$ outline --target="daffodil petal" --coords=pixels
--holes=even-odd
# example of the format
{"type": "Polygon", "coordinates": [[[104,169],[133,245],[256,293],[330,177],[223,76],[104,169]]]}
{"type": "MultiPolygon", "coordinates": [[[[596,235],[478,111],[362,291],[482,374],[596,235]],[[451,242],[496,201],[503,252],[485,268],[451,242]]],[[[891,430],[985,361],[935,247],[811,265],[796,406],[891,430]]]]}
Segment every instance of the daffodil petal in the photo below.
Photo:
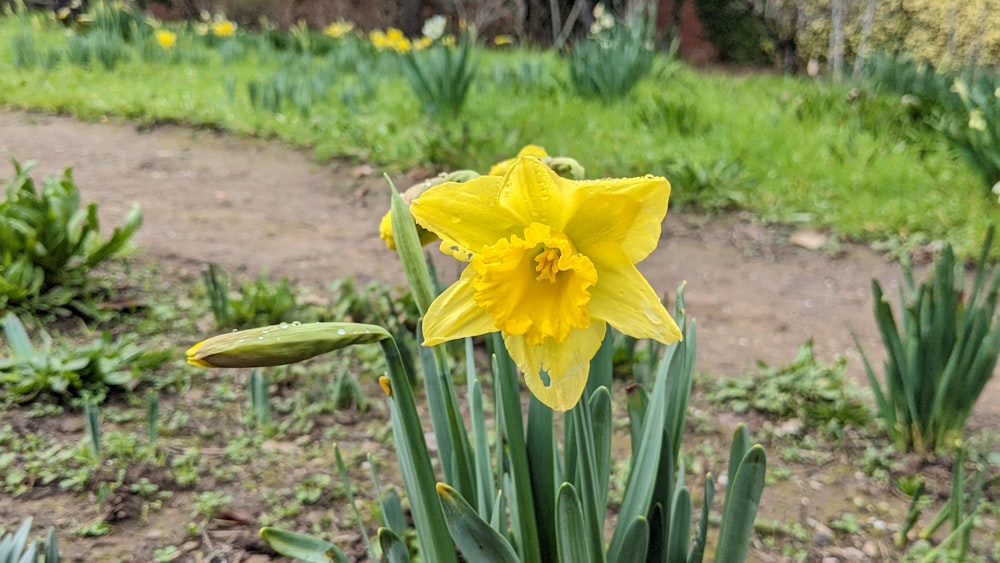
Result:
{"type": "Polygon", "coordinates": [[[436,234],[444,241],[441,250],[461,260],[468,261],[470,252],[478,251],[483,245],[490,245],[515,233],[520,234],[525,226],[515,217],[496,204],[504,178],[492,176],[482,176],[460,183],[453,182],[441,184],[426,191],[411,203],[409,210],[419,225],[436,234]]]}
{"type": "Polygon", "coordinates": [[[598,273],[598,283],[591,288],[591,299],[588,305],[593,318],[606,321],[622,333],[638,338],[649,338],[667,344],[680,340],[682,336],[679,328],[665,308],[657,294],[624,252],[615,244],[605,244],[592,246],[588,256],[595,265],[598,273]]]}
{"type": "Polygon", "coordinates": [[[422,325],[425,346],[432,346],[451,340],[490,333],[497,330],[494,319],[474,301],[475,290],[471,281],[478,275],[471,267],[465,269],[459,280],[453,284],[434,300],[424,317],[422,325]]]}
{"type": "Polygon", "coordinates": [[[539,345],[528,345],[524,336],[504,335],[505,346],[524,376],[525,382],[532,394],[548,407],[563,412],[573,408],[580,399],[588,380],[590,361],[597,352],[604,338],[607,326],[605,322],[593,322],[586,328],[573,331],[563,342],[555,343],[551,338],[539,345]],[[543,370],[549,380],[547,386],[542,376],[543,370]]]}
{"type": "Polygon", "coordinates": [[[656,247],[660,239],[662,222],[667,212],[670,189],[670,184],[664,177],[643,177],[585,181],[579,183],[580,188],[575,197],[581,201],[565,228],[565,232],[573,240],[580,252],[587,254],[589,246],[596,243],[614,242],[620,245],[632,263],[638,263],[647,257],[656,247]]]}
{"type": "Polygon", "coordinates": [[[502,186],[499,193],[499,207],[506,209],[526,226],[532,223],[548,224],[554,231],[562,231],[566,223],[565,218],[572,216],[576,199],[570,196],[577,190],[575,182],[562,178],[536,157],[519,157],[502,179],[502,186]]]}

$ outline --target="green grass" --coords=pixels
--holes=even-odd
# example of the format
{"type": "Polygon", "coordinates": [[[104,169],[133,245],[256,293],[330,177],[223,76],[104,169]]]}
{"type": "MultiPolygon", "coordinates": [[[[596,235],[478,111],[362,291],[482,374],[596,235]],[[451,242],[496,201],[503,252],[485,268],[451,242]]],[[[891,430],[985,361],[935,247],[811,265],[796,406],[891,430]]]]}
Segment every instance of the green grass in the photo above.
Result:
{"type": "MultiPolygon", "coordinates": [[[[50,69],[14,67],[13,39],[21,33],[23,19],[3,16],[0,20],[0,104],[71,114],[86,119],[116,116],[145,123],[171,121],[215,127],[243,134],[280,138],[298,146],[314,147],[318,158],[347,157],[397,171],[428,164],[441,168],[485,168],[529,143],[541,144],[552,154],[573,156],[587,167],[588,176],[667,174],[678,161],[706,168],[720,161],[739,163],[742,173],[737,201],[766,220],[830,228],[840,235],[861,240],[908,240],[915,236],[951,241],[960,255],[972,256],[989,223],[1000,226],[1000,208],[983,191],[975,172],[948,150],[945,140],[923,125],[909,122],[906,111],[898,99],[865,92],[855,100],[848,87],[770,75],[738,76],[698,73],[682,65],[657,59],[653,71],[628,98],[609,105],[576,97],[570,89],[566,62],[553,53],[527,50],[481,52],[479,75],[473,85],[461,120],[449,128],[425,119],[393,55],[374,55],[361,43],[313,56],[277,51],[252,34],[239,36],[244,52],[224,63],[220,51],[181,28],[177,47],[181,62],[144,62],[137,50],[113,72],[75,67],[63,61],[50,69]],[[278,114],[251,107],[247,83],[271,81],[277,71],[292,68],[288,75],[323,78],[331,84],[326,97],[313,98],[306,111],[287,103],[278,114]],[[226,81],[234,85],[232,101],[226,93],[226,81]]],[[[66,32],[47,22],[36,27],[33,44],[41,52],[66,44],[66,32]]],[[[685,187],[675,180],[676,199],[699,200],[681,195],[685,187]]]]}

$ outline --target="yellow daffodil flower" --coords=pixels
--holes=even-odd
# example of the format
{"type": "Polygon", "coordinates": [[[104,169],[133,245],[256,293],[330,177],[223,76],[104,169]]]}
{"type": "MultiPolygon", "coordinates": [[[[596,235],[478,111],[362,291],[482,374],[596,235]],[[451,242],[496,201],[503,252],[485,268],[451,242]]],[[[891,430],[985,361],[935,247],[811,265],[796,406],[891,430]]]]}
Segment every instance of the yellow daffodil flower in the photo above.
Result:
{"type": "Polygon", "coordinates": [[[323,30],[324,34],[335,39],[339,39],[349,33],[355,28],[353,23],[338,20],[330,24],[323,30]]]}
{"type": "Polygon", "coordinates": [[[495,46],[501,46],[510,45],[514,43],[514,37],[510,35],[505,34],[501,34],[494,37],[493,42],[495,46]]]}
{"type": "Polygon", "coordinates": [[[503,176],[484,175],[467,182],[440,184],[414,200],[409,208],[418,223],[441,238],[441,250],[469,264],[456,283],[434,300],[423,320],[424,345],[431,346],[455,339],[501,331],[507,350],[524,375],[529,390],[548,407],[564,412],[577,404],[586,385],[590,361],[600,347],[608,324],[628,335],[670,343],[680,340],[682,333],[636,265],[656,248],[671,189],[665,177],[649,177],[578,181],[562,178],[537,157],[521,156],[511,163],[503,176]]]}
{"type": "Polygon", "coordinates": [[[155,34],[155,40],[160,47],[164,49],[168,49],[175,46],[177,37],[176,33],[166,30],[158,30],[155,34]]]}
{"type": "Polygon", "coordinates": [[[221,20],[213,23],[211,28],[213,35],[220,37],[226,37],[234,35],[236,30],[236,25],[234,22],[227,20],[221,20]]]}
{"type": "Polygon", "coordinates": [[[413,41],[412,44],[413,50],[418,51],[425,49],[429,47],[433,44],[433,40],[428,37],[424,36],[413,41]]]}
{"type": "Polygon", "coordinates": [[[390,28],[384,32],[380,30],[374,30],[369,33],[369,39],[372,44],[378,51],[389,50],[393,50],[399,53],[404,53],[409,52],[412,48],[412,44],[402,31],[396,28],[390,28]]]}
{"type": "MultiPolygon", "coordinates": [[[[480,175],[474,171],[468,170],[459,170],[433,178],[412,186],[401,194],[403,201],[408,205],[428,189],[437,185],[448,182],[464,182],[480,175]]],[[[380,237],[391,251],[396,249],[395,241],[392,229],[391,212],[387,211],[380,220],[379,229],[380,237]]],[[[426,245],[439,239],[436,235],[417,224],[417,229],[421,246],[426,245]]]]}

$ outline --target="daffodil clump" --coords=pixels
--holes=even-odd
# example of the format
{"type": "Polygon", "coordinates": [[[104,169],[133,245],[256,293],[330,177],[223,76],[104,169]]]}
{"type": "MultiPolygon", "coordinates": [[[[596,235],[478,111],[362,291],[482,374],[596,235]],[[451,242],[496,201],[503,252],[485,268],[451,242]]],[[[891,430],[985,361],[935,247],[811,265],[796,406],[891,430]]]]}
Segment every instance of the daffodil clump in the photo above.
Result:
{"type": "Polygon", "coordinates": [[[237,26],[235,23],[229,20],[224,19],[219,21],[214,22],[211,27],[212,34],[218,37],[227,37],[232,36],[236,33],[237,26]]]}
{"type": "Polygon", "coordinates": [[[440,238],[442,251],[468,264],[458,281],[436,298],[424,316],[424,345],[432,346],[451,340],[500,331],[508,351],[523,374],[529,390],[549,408],[565,412],[577,404],[586,385],[590,361],[599,349],[609,325],[626,334],[669,344],[681,339],[681,331],[636,266],[657,247],[671,188],[666,178],[652,177],[575,180],[562,177],[543,159],[544,150],[529,146],[517,157],[494,166],[490,174],[461,182],[446,182],[425,190],[410,203],[410,211],[419,226],[440,238]]]}
{"type": "Polygon", "coordinates": [[[385,31],[379,30],[374,30],[369,33],[368,38],[377,51],[394,51],[398,53],[407,53],[413,49],[413,44],[400,29],[394,28],[390,28],[385,31]]]}

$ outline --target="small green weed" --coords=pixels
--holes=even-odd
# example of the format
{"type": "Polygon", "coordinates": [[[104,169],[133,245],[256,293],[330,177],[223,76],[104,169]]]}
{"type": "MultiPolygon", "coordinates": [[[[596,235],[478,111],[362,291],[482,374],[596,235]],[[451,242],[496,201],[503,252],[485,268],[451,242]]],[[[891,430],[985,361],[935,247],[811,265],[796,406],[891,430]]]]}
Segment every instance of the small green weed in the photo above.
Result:
{"type": "Polygon", "coordinates": [[[218,266],[211,264],[203,274],[203,278],[217,329],[236,328],[236,329],[275,324],[294,321],[298,308],[297,298],[286,277],[277,283],[270,282],[264,273],[255,282],[243,283],[236,292],[231,291],[230,277],[218,266]]]}
{"type": "Polygon", "coordinates": [[[204,519],[210,519],[215,517],[233,501],[233,497],[216,491],[206,491],[195,496],[193,507],[193,514],[204,519]]]}
{"type": "Polygon", "coordinates": [[[780,419],[798,418],[809,428],[818,428],[825,433],[837,435],[846,426],[863,427],[871,421],[872,415],[861,389],[844,377],[846,361],[842,358],[832,365],[821,365],[816,361],[811,340],[799,347],[796,359],[790,364],[780,368],[773,368],[760,361],[758,373],[735,378],[726,378],[718,382],[708,399],[717,404],[724,404],[735,412],[740,413],[752,409],[780,419]]]}
{"type": "Polygon", "coordinates": [[[169,359],[170,351],[149,352],[126,336],[114,338],[108,333],[86,344],[75,345],[64,342],[56,342],[44,331],[39,331],[41,343],[37,348],[33,346],[20,319],[10,312],[2,323],[9,347],[9,356],[0,358],[0,387],[6,400],[26,403],[42,393],[50,393],[70,401],[85,396],[95,403],[102,402],[111,388],[126,386],[143,371],[153,369],[169,359]]]}
{"type": "Polygon", "coordinates": [[[666,175],[672,186],[671,203],[675,205],[692,205],[706,211],[730,209],[744,206],[750,199],[754,182],[746,175],[743,167],[739,162],[722,159],[703,165],[697,162],[681,158],[668,161],[664,166],[666,175]]]}

